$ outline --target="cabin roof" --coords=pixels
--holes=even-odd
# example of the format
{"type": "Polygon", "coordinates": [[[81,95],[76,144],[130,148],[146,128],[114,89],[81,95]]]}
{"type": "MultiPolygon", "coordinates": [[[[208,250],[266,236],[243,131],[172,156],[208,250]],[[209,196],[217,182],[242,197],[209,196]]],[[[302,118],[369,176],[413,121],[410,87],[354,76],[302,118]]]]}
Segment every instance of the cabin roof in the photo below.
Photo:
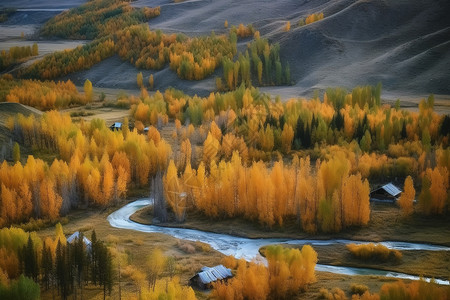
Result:
{"type": "Polygon", "coordinates": [[[397,187],[391,183],[388,183],[378,188],[371,192],[373,193],[378,191],[383,190],[389,194],[394,197],[398,196],[402,191],[397,187]]]}
{"type": "MultiPolygon", "coordinates": [[[[67,238],[67,242],[70,243],[72,243],[75,239],[79,238],[80,234],[80,233],[81,232],[77,231],[72,234],[72,235],[67,238]]],[[[83,237],[83,241],[86,246],[90,246],[91,245],[91,241],[87,238],[84,235],[83,237]]]]}
{"type": "Polygon", "coordinates": [[[231,270],[227,268],[222,265],[217,265],[219,266],[211,267],[203,267],[201,272],[197,274],[202,284],[206,284],[227,278],[232,276],[231,270]]]}

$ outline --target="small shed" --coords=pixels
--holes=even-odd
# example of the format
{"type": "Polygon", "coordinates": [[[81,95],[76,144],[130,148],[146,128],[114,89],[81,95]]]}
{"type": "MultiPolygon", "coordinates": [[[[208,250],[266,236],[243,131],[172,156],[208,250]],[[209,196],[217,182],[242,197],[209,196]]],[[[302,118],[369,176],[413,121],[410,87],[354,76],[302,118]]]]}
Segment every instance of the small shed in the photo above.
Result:
{"type": "Polygon", "coordinates": [[[391,183],[389,183],[377,188],[373,190],[370,194],[370,199],[371,201],[380,202],[391,202],[393,203],[397,201],[400,196],[402,192],[398,187],[391,183]]]}
{"type": "MultiPolygon", "coordinates": [[[[67,242],[70,244],[72,244],[76,239],[80,237],[80,233],[81,232],[77,231],[75,232],[67,238],[67,242]]],[[[91,251],[92,243],[87,237],[83,236],[83,241],[86,246],[87,251],[89,252],[91,251]]]]}
{"type": "Polygon", "coordinates": [[[189,284],[192,286],[195,286],[201,289],[206,289],[211,288],[211,283],[221,280],[225,280],[233,276],[230,269],[227,268],[222,265],[220,265],[213,267],[203,267],[199,273],[198,273],[189,280],[189,284]]]}
{"type": "Polygon", "coordinates": [[[122,128],[122,123],[118,122],[116,122],[110,126],[110,129],[113,131],[121,130],[122,128]]]}

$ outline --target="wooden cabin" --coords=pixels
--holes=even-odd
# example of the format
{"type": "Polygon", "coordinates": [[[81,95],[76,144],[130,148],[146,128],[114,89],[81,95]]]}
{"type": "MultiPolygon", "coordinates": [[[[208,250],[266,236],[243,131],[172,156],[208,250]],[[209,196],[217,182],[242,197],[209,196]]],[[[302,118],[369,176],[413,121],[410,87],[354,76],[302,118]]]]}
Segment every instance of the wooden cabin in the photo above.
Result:
{"type": "Polygon", "coordinates": [[[388,183],[371,191],[370,196],[370,201],[379,202],[386,202],[395,203],[398,199],[400,196],[402,192],[398,187],[391,183],[388,183]]]}
{"type": "Polygon", "coordinates": [[[189,280],[189,285],[202,289],[207,289],[211,288],[212,283],[221,280],[226,280],[233,276],[230,269],[227,268],[222,265],[220,265],[213,267],[203,267],[199,273],[198,273],[189,280]]]}

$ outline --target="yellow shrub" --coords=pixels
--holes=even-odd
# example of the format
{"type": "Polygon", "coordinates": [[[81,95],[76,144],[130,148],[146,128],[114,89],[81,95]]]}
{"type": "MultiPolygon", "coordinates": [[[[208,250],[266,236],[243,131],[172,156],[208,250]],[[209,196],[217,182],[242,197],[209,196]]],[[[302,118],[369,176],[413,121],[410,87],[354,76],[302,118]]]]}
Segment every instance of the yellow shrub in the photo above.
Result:
{"type": "Polygon", "coordinates": [[[362,244],[358,245],[354,244],[347,244],[347,248],[351,253],[354,256],[360,259],[370,259],[378,261],[386,261],[390,259],[399,260],[403,257],[400,251],[392,249],[388,249],[387,247],[380,244],[369,243],[367,244],[362,244]]]}

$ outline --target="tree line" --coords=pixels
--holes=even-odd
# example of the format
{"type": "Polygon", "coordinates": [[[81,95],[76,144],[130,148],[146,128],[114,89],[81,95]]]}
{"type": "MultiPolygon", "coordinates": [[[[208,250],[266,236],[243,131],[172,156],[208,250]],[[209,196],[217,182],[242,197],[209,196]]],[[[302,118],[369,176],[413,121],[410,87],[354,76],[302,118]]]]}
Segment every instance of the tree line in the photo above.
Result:
{"type": "Polygon", "coordinates": [[[242,164],[239,154],[235,152],[230,162],[222,161],[216,163],[213,159],[206,170],[205,165],[201,162],[197,170],[191,168],[189,163],[179,177],[174,161],[170,162],[167,172],[163,178],[165,198],[175,214],[177,221],[183,221],[187,213],[192,209],[202,211],[205,215],[215,218],[230,218],[239,216],[249,220],[256,221],[265,226],[271,227],[275,225],[281,226],[290,218],[295,218],[305,232],[337,232],[346,227],[367,225],[370,216],[369,193],[369,182],[362,179],[360,174],[353,175],[349,173],[350,165],[343,155],[338,155],[328,161],[317,160],[314,173],[313,173],[309,157],[299,159],[295,157],[292,165],[286,166],[280,161],[276,162],[270,170],[263,162],[254,162],[248,167],[242,164]]]}
{"type": "Polygon", "coordinates": [[[6,259],[0,262],[0,288],[0,295],[6,299],[18,299],[19,295],[23,298],[30,299],[39,299],[41,287],[44,291],[51,290],[54,298],[56,291],[62,299],[67,299],[70,294],[80,295],[83,299],[83,289],[89,283],[103,288],[104,296],[111,291],[113,284],[113,278],[112,256],[110,251],[102,241],[97,238],[94,230],[91,236],[91,243],[85,243],[83,232],[70,243],[66,241],[61,224],[57,224],[54,238],[47,237],[44,241],[37,236],[35,232],[28,233],[16,227],[0,229],[0,254],[6,259]]]}
{"type": "Polygon", "coordinates": [[[33,149],[44,149],[57,154],[62,159],[54,159],[51,163],[29,156],[24,164],[19,161],[10,166],[5,160],[0,167],[1,201],[0,210],[1,214],[0,218],[3,225],[27,221],[30,217],[54,220],[67,213],[70,209],[85,205],[104,206],[123,198],[130,186],[148,186],[150,177],[166,168],[172,148],[160,137],[156,129],[152,131],[154,139],[148,139],[134,131],[129,131],[127,122],[124,122],[124,131],[111,131],[102,120],[96,119],[88,123],[75,124],[68,115],[63,115],[55,111],[50,111],[38,119],[32,115],[25,117],[21,115],[11,119],[8,126],[12,132],[14,140],[33,149]]]}
{"type": "Polygon", "coordinates": [[[9,51],[4,50],[0,51],[0,71],[4,71],[11,66],[23,60],[32,56],[38,56],[38,46],[36,42],[31,46],[16,46],[9,48],[9,51]]]}
{"type": "Polygon", "coordinates": [[[16,102],[37,108],[41,110],[47,110],[59,108],[64,108],[75,105],[84,105],[90,101],[91,101],[91,97],[79,93],[75,85],[70,80],[66,81],[60,81],[56,82],[52,81],[26,80],[15,80],[11,78],[4,77],[0,79],[0,88],[6,96],[5,99],[8,102],[16,102]]]}
{"type": "Polygon", "coordinates": [[[350,162],[351,173],[360,173],[362,178],[367,178],[371,180],[405,178],[409,175],[413,177],[417,187],[422,187],[422,181],[431,182],[434,173],[433,196],[425,190],[416,192],[423,200],[417,211],[428,214],[432,213],[447,213],[449,207],[446,190],[450,184],[445,179],[450,169],[450,151],[447,147],[450,135],[446,127],[448,116],[441,116],[434,112],[434,96],[420,101],[418,114],[400,109],[398,103],[393,107],[381,104],[381,85],[375,86],[356,87],[350,93],[342,89],[327,89],[321,101],[318,97],[309,100],[303,99],[292,99],[284,103],[261,93],[255,88],[245,88],[242,84],[236,91],[225,93],[212,93],[207,97],[191,97],[173,89],[144,98],[139,99],[132,110],[133,117],[145,124],[157,124],[157,119],[172,118],[176,120],[177,128],[175,133],[180,143],[187,145],[185,138],[189,139],[189,147],[182,147],[174,163],[180,170],[184,170],[187,157],[196,169],[202,160],[207,169],[211,161],[230,160],[234,151],[238,151],[243,163],[261,160],[271,161],[276,156],[297,153],[310,156],[314,159],[328,160],[336,152],[342,152],[350,162]],[[197,145],[203,146],[199,152],[197,145]],[[440,199],[433,202],[429,199],[440,199]]]}
{"type": "Polygon", "coordinates": [[[22,78],[41,79],[47,80],[66,75],[81,70],[88,69],[97,63],[115,54],[114,40],[108,37],[104,37],[74,49],[59,51],[54,52],[35,62],[29,67],[22,69],[18,72],[18,77],[22,78]]]}
{"type": "Polygon", "coordinates": [[[87,39],[91,40],[108,36],[112,33],[129,26],[143,23],[154,17],[159,16],[160,12],[160,7],[153,8],[145,7],[138,9],[132,7],[128,1],[118,0],[111,1],[103,0],[96,0],[85,3],[78,7],[72,8],[52,18],[43,25],[40,30],[40,35],[47,37],[56,37],[68,39],[87,39]]]}

